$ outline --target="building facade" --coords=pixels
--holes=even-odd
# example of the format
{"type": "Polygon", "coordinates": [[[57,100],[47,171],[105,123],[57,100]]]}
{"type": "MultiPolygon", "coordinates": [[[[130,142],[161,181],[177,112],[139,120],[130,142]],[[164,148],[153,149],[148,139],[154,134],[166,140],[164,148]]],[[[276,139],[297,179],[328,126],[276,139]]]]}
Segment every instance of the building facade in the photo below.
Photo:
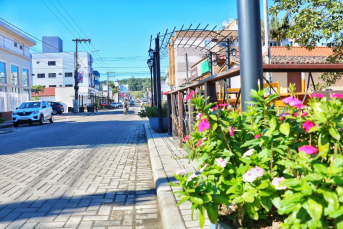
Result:
{"type": "Polygon", "coordinates": [[[30,47],[34,46],[36,42],[22,33],[8,25],[0,21],[0,112],[9,112],[14,110],[24,101],[30,100],[32,82],[31,73],[32,75],[30,47]]]}

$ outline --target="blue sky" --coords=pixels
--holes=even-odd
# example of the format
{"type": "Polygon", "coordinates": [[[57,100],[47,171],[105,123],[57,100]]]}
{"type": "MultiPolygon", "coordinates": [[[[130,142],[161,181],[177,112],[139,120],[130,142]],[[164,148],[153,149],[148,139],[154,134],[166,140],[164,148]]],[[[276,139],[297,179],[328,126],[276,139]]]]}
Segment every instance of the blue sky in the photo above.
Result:
{"type": "MultiPolygon", "coordinates": [[[[160,0],[78,0],[0,0],[0,16],[25,31],[41,39],[42,36],[59,36],[63,41],[64,51],[75,51],[75,43],[71,41],[76,37],[85,38],[83,34],[69,17],[62,7],[63,6],[77,24],[92,42],[96,49],[101,50],[97,53],[102,57],[105,63],[103,63],[95,53],[94,58],[93,68],[101,73],[103,80],[107,71],[115,71],[117,79],[132,77],[150,77],[150,72],[146,65],[150,39],[150,35],[156,36],[158,32],[164,33],[166,29],[173,30],[175,25],[178,30],[184,24],[187,29],[192,23],[194,28],[201,22],[200,29],[208,25],[212,28],[216,25],[220,28],[223,21],[228,18],[237,19],[237,9],[236,0],[228,0],[215,2],[206,0],[176,0],[172,1],[160,0]],[[74,35],[57,19],[47,6],[58,16],[74,35]],[[61,12],[68,21],[67,23],[56,8],[61,12]],[[68,22],[78,31],[79,35],[73,29],[68,22]],[[111,69],[103,68],[107,66],[111,69]]],[[[33,52],[39,52],[43,49],[41,43],[37,41],[37,45],[33,48],[33,52]]],[[[161,64],[161,72],[168,66],[167,57],[161,64]]],[[[94,50],[93,46],[85,47],[86,51],[94,50]]],[[[260,0],[262,18],[262,0],[260,0]]],[[[268,0],[270,6],[273,0],[268,0]]],[[[85,51],[80,45],[80,51],[85,51]]]]}

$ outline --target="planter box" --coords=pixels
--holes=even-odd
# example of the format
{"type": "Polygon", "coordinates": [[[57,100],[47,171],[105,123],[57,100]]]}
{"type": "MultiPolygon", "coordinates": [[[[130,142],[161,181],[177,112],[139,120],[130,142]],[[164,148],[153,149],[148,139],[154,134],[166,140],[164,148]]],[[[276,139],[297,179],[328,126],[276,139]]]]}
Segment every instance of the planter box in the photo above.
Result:
{"type": "Polygon", "coordinates": [[[219,221],[215,224],[212,224],[210,221],[210,227],[208,228],[213,229],[232,229],[232,228],[223,222],[219,221]]]}
{"type": "MultiPolygon", "coordinates": [[[[156,117],[152,117],[154,118],[149,118],[149,122],[151,129],[158,133],[159,129],[158,131],[158,118],[156,117]]],[[[164,133],[168,131],[168,118],[166,117],[162,117],[162,132],[164,132],[164,133]]]]}

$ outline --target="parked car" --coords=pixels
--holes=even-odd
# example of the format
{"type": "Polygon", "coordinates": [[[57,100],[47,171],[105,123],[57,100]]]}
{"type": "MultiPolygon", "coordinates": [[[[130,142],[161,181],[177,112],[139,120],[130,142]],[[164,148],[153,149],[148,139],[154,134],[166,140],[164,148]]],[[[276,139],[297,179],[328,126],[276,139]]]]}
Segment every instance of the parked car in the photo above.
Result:
{"type": "Polygon", "coordinates": [[[112,107],[110,108],[119,108],[119,106],[117,102],[112,102],[110,106],[112,107]]]}
{"type": "Polygon", "coordinates": [[[134,106],[134,101],[132,99],[130,102],[130,106],[134,106]]]}
{"type": "Polygon", "coordinates": [[[65,111],[64,110],[63,105],[61,103],[48,101],[47,103],[51,106],[53,110],[53,113],[54,115],[61,114],[65,111]]]}
{"type": "Polygon", "coordinates": [[[29,101],[27,102],[23,102],[17,109],[17,110],[12,113],[12,121],[14,125],[14,127],[18,127],[18,125],[23,123],[27,123],[31,126],[33,122],[38,122],[41,126],[45,120],[49,120],[52,124],[54,120],[53,114],[53,110],[52,108],[47,102],[43,101],[29,101]]]}
{"type": "Polygon", "coordinates": [[[118,102],[118,106],[120,107],[124,107],[123,106],[122,102],[118,102]]]}

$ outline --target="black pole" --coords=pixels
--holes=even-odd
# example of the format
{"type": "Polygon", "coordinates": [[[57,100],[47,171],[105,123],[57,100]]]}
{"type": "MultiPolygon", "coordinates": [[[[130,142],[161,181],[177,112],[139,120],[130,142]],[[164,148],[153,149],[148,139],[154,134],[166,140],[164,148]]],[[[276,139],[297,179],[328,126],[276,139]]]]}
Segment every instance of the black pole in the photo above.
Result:
{"type": "Polygon", "coordinates": [[[157,57],[156,53],[157,53],[155,49],[153,60],[153,90],[154,104],[156,107],[157,103],[157,99],[156,86],[157,70],[156,71],[157,66],[156,55],[157,57]]]}
{"type": "MultiPolygon", "coordinates": [[[[226,41],[226,70],[230,70],[230,41],[228,38],[226,41]]],[[[228,79],[227,78],[226,83],[228,86],[228,88],[231,88],[231,81],[232,80],[228,79]]]]}
{"type": "Polygon", "coordinates": [[[208,57],[209,71],[210,76],[214,75],[213,74],[212,61],[212,52],[209,52],[208,57]]]}
{"type": "Polygon", "coordinates": [[[157,37],[155,40],[155,44],[156,66],[156,85],[157,83],[156,87],[155,94],[157,94],[157,98],[158,116],[158,120],[159,126],[158,124],[159,129],[159,133],[162,133],[162,110],[161,91],[161,87],[160,68],[160,59],[159,40],[159,35],[157,35],[157,37]]]}
{"type": "Polygon", "coordinates": [[[263,81],[262,56],[261,35],[260,1],[242,0],[237,0],[238,13],[239,41],[240,63],[241,89],[241,99],[242,111],[246,111],[248,105],[244,102],[254,101],[250,96],[250,89],[258,90],[258,81],[262,89],[263,81]]]}
{"type": "Polygon", "coordinates": [[[74,87],[75,93],[74,98],[75,98],[73,106],[73,109],[74,113],[78,113],[78,88],[79,90],[78,82],[79,78],[78,80],[78,42],[76,39],[75,44],[76,44],[75,61],[75,65],[74,82],[75,82],[74,87]]]}
{"type": "Polygon", "coordinates": [[[150,68],[151,82],[151,106],[154,106],[153,91],[153,84],[152,71],[152,67],[150,68]]]}

